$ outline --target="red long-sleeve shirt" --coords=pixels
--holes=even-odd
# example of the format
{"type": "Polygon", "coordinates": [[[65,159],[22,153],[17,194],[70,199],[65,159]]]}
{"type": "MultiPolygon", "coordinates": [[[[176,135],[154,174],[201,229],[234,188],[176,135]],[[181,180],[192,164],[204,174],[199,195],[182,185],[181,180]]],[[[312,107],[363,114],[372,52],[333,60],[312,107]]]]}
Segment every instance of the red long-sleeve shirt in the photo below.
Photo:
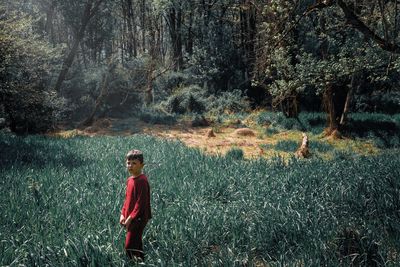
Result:
{"type": "Polygon", "coordinates": [[[150,193],[150,188],[147,177],[143,174],[136,177],[131,176],[127,179],[126,186],[126,194],[124,203],[121,212],[121,213],[126,219],[129,215],[133,220],[139,219],[147,221],[147,220],[151,219],[150,193]]]}

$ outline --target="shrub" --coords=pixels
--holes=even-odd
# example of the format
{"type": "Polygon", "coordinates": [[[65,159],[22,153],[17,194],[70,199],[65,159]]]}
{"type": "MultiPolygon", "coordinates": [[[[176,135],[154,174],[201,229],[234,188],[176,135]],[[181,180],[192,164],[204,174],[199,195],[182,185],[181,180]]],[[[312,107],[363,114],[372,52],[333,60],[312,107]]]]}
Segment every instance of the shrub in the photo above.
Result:
{"type": "Polygon", "coordinates": [[[247,111],[250,109],[250,103],[246,97],[242,96],[242,92],[239,90],[230,91],[221,93],[221,94],[216,96],[212,95],[207,99],[207,111],[211,114],[233,113],[247,111]]]}
{"type": "Polygon", "coordinates": [[[278,129],[280,128],[286,130],[298,130],[303,131],[307,129],[302,124],[299,119],[286,117],[282,112],[261,112],[256,119],[257,124],[262,125],[268,125],[278,129]]]}
{"type": "Polygon", "coordinates": [[[142,109],[139,114],[139,119],[147,123],[156,124],[160,124],[171,125],[176,123],[176,119],[174,115],[168,114],[163,113],[155,109],[142,109]]]}
{"type": "Polygon", "coordinates": [[[274,134],[279,133],[279,130],[271,126],[270,126],[265,130],[265,135],[266,133],[269,137],[270,136],[274,134]]]}
{"type": "Polygon", "coordinates": [[[192,93],[189,93],[183,101],[182,103],[185,108],[186,106],[186,111],[190,113],[202,113],[205,111],[205,107],[204,100],[200,95],[196,95],[192,93]]]}
{"type": "Polygon", "coordinates": [[[1,28],[0,43],[1,50],[0,57],[1,64],[0,73],[0,79],[1,81],[0,92],[3,114],[12,131],[20,133],[32,133],[43,132],[54,127],[56,122],[61,119],[62,112],[66,106],[63,98],[60,98],[55,91],[51,89],[49,85],[52,78],[52,73],[56,71],[61,61],[60,47],[53,47],[48,43],[41,40],[39,36],[35,35],[32,31],[31,25],[34,23],[27,14],[17,14],[10,10],[5,11],[4,6],[0,6],[0,12],[4,15],[0,21],[0,30],[1,28]]]}
{"type": "Polygon", "coordinates": [[[235,90],[231,92],[224,92],[218,95],[208,95],[207,90],[196,85],[186,86],[177,88],[174,93],[165,100],[160,103],[168,112],[180,114],[191,113],[197,113],[199,114],[207,112],[212,116],[217,116],[226,113],[236,113],[245,111],[250,109],[250,105],[247,98],[243,97],[240,90],[235,90]]]}
{"type": "Polygon", "coordinates": [[[185,73],[183,72],[178,72],[170,71],[172,72],[167,72],[166,74],[159,77],[154,83],[154,85],[157,91],[169,93],[173,92],[174,89],[184,86],[189,86],[190,77],[185,73]]]}
{"type": "Polygon", "coordinates": [[[272,124],[275,120],[276,113],[275,112],[271,112],[263,111],[265,112],[261,112],[256,118],[256,123],[263,126],[267,126],[272,124]]]}
{"type": "Polygon", "coordinates": [[[203,113],[205,110],[206,94],[202,88],[196,85],[192,85],[186,87],[178,88],[174,94],[170,96],[167,100],[162,102],[161,105],[165,107],[168,112],[180,114],[189,113],[203,113]]]}
{"type": "Polygon", "coordinates": [[[355,103],[353,103],[354,109],[358,112],[379,112],[392,114],[400,112],[400,92],[392,90],[394,91],[374,91],[371,95],[365,94],[355,94],[353,98],[355,103]]]}
{"type": "Polygon", "coordinates": [[[206,119],[204,116],[197,114],[195,114],[192,119],[191,125],[194,127],[196,127],[209,126],[210,124],[206,119]]]}
{"type": "Polygon", "coordinates": [[[225,156],[226,158],[230,159],[239,160],[243,160],[244,156],[243,150],[239,148],[230,148],[232,149],[228,150],[225,156]]]}
{"type": "Polygon", "coordinates": [[[286,118],[280,122],[280,124],[284,129],[291,130],[305,131],[306,130],[299,120],[300,119],[292,118],[286,118]]]}

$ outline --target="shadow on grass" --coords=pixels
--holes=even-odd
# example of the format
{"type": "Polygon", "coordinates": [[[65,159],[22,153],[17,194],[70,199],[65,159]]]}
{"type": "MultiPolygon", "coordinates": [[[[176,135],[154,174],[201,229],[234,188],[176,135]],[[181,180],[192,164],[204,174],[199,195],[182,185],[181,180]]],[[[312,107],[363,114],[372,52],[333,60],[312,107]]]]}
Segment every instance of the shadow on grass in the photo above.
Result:
{"type": "Polygon", "coordinates": [[[399,125],[392,121],[379,121],[367,119],[368,120],[350,120],[344,129],[345,134],[355,138],[369,138],[373,139],[377,146],[381,148],[391,148],[400,147],[400,129],[399,125]]]}
{"type": "Polygon", "coordinates": [[[67,167],[76,167],[84,164],[84,160],[75,153],[73,153],[68,143],[42,136],[26,136],[26,137],[9,134],[0,133],[0,167],[3,169],[8,169],[16,166],[21,167],[21,166],[28,167],[39,167],[43,168],[47,165],[53,165],[67,167]]]}

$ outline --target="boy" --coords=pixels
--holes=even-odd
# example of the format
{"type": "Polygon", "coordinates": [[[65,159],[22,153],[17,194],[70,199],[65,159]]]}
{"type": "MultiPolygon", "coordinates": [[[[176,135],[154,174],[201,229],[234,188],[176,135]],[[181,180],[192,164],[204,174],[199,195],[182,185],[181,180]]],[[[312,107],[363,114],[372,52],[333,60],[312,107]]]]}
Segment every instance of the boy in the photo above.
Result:
{"type": "Polygon", "coordinates": [[[150,194],[150,189],[147,177],[141,172],[144,166],[143,159],[143,153],[138,150],[130,150],[126,156],[126,167],[131,176],[127,178],[126,187],[126,194],[124,203],[121,211],[120,224],[126,228],[127,232],[125,243],[125,249],[127,254],[130,259],[137,259],[144,260],[144,256],[142,240],[143,231],[149,219],[151,219],[150,194]]]}

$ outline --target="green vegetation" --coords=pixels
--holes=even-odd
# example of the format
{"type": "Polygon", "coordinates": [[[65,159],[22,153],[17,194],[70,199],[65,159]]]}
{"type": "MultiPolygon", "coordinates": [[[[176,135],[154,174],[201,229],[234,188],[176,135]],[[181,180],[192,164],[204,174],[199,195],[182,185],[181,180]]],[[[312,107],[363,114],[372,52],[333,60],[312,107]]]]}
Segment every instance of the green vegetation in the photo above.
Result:
{"type": "Polygon", "coordinates": [[[290,159],[288,163],[279,158],[237,161],[234,157],[206,156],[197,150],[184,147],[181,143],[162,140],[147,136],[137,135],[129,137],[73,137],[68,139],[33,136],[20,137],[2,133],[0,137],[1,191],[0,265],[75,266],[79,265],[118,266],[126,264],[123,249],[123,234],[117,222],[123,198],[126,174],[123,159],[125,151],[134,148],[142,149],[146,156],[146,172],[151,179],[153,216],[145,235],[146,265],[205,265],[224,266],[267,263],[271,266],[293,265],[316,266],[337,266],[340,262],[346,266],[351,262],[367,266],[375,262],[379,265],[398,266],[400,245],[399,211],[400,207],[400,154],[398,149],[385,150],[380,155],[365,157],[338,151],[333,161],[322,160],[317,157],[307,160],[290,159]]]}
{"type": "Polygon", "coordinates": [[[232,148],[226,153],[225,157],[232,160],[242,160],[244,158],[244,154],[242,149],[238,148],[232,148]]]}
{"type": "MultiPolygon", "coordinates": [[[[325,134],[342,133],[347,130],[344,125],[358,129],[347,118],[350,112],[380,112],[392,114],[400,112],[400,84],[399,7],[394,1],[340,0],[320,4],[315,1],[302,1],[293,5],[288,0],[261,1],[222,0],[217,3],[197,0],[184,1],[168,0],[145,1],[141,0],[97,0],[85,1],[39,0],[3,0],[0,5],[0,12],[5,15],[0,21],[0,57],[2,64],[0,79],[3,83],[0,89],[0,129],[6,127],[19,134],[47,132],[57,128],[59,124],[91,127],[97,119],[134,117],[144,107],[162,112],[161,116],[145,113],[140,115],[144,122],[170,124],[176,114],[214,116],[265,109],[281,112],[274,116],[260,119],[274,119],[278,123],[268,130],[267,136],[282,129],[304,130],[313,129],[314,134],[321,133],[321,128],[315,127],[302,120],[302,112],[325,112],[330,121],[325,134]]],[[[376,142],[379,147],[398,147],[400,140],[394,139],[389,142],[376,142]]],[[[381,133],[373,131],[368,135],[380,137],[381,133]]]]}
{"type": "Polygon", "coordinates": [[[152,124],[157,124],[172,125],[176,123],[177,121],[176,117],[172,115],[160,112],[160,111],[152,109],[143,109],[142,111],[138,112],[138,117],[144,122],[152,124]]]}

